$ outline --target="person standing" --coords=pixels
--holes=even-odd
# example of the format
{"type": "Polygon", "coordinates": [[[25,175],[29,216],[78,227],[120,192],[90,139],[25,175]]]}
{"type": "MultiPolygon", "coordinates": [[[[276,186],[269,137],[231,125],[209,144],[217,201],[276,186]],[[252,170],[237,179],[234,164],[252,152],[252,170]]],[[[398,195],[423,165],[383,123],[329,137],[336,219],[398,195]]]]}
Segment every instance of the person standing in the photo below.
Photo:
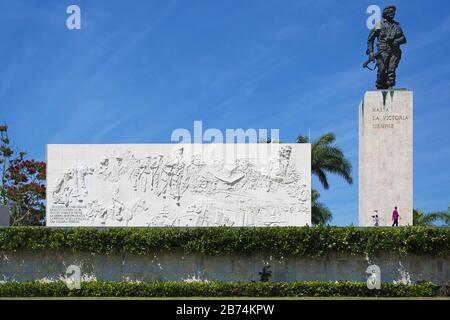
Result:
{"type": "Polygon", "coordinates": [[[395,207],[393,212],[392,214],[392,218],[393,222],[392,226],[398,226],[398,220],[400,217],[398,212],[397,207],[395,207]]]}
{"type": "Polygon", "coordinates": [[[379,225],[379,223],[378,210],[374,210],[374,215],[372,215],[372,219],[375,227],[378,227],[379,225]]]}

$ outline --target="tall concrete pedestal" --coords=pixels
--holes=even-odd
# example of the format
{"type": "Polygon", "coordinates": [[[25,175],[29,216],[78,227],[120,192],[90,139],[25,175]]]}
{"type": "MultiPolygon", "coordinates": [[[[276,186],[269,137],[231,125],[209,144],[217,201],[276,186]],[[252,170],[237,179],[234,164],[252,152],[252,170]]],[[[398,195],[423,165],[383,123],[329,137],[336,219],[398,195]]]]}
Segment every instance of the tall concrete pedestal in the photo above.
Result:
{"type": "Polygon", "coordinates": [[[412,225],[413,220],[413,91],[401,90],[392,90],[384,91],[367,91],[359,108],[359,226],[375,226],[374,215],[378,214],[379,226],[392,226],[392,214],[394,207],[398,207],[398,211],[400,215],[399,226],[412,225]]]}

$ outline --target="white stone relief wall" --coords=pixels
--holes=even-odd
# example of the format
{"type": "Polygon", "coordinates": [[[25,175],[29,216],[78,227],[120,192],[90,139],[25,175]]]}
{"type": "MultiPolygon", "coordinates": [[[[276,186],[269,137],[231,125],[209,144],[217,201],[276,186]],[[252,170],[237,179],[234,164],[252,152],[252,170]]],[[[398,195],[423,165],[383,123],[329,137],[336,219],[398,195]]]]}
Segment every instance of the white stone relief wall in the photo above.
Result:
{"type": "Polygon", "coordinates": [[[299,226],[311,224],[311,204],[310,199],[311,183],[310,160],[311,152],[309,144],[137,144],[121,145],[47,145],[47,226],[138,226],[142,227],[185,226],[299,226]]]}

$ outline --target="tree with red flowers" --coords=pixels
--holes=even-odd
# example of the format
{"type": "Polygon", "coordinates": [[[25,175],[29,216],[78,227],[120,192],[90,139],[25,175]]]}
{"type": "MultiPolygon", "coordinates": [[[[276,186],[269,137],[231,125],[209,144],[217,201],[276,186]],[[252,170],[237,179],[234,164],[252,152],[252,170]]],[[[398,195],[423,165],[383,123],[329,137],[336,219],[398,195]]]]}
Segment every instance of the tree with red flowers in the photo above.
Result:
{"type": "Polygon", "coordinates": [[[26,153],[21,151],[16,151],[10,146],[10,142],[8,136],[8,129],[7,125],[0,125],[0,174],[1,178],[0,191],[0,203],[9,207],[11,213],[10,222],[10,226],[31,225],[41,225],[44,223],[45,209],[45,198],[46,190],[45,186],[46,172],[46,167],[45,162],[26,159],[26,153]]]}

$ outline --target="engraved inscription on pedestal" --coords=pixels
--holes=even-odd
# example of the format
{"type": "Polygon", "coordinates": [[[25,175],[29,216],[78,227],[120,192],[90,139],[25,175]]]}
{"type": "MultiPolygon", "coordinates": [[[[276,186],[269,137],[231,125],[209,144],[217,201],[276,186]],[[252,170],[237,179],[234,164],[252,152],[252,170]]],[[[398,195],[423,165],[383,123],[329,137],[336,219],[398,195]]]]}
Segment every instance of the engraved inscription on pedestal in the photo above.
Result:
{"type": "Polygon", "coordinates": [[[400,216],[399,225],[412,225],[413,195],[413,95],[411,91],[403,90],[388,90],[384,91],[367,91],[359,111],[359,226],[374,226],[378,220],[379,226],[387,226],[392,225],[392,212],[397,206],[400,216]]]}
{"type": "Polygon", "coordinates": [[[200,145],[181,144],[177,145],[47,145],[48,164],[47,175],[50,183],[47,192],[47,226],[273,226],[306,225],[311,223],[310,182],[310,144],[235,144],[224,145],[220,144],[200,145]]]}

